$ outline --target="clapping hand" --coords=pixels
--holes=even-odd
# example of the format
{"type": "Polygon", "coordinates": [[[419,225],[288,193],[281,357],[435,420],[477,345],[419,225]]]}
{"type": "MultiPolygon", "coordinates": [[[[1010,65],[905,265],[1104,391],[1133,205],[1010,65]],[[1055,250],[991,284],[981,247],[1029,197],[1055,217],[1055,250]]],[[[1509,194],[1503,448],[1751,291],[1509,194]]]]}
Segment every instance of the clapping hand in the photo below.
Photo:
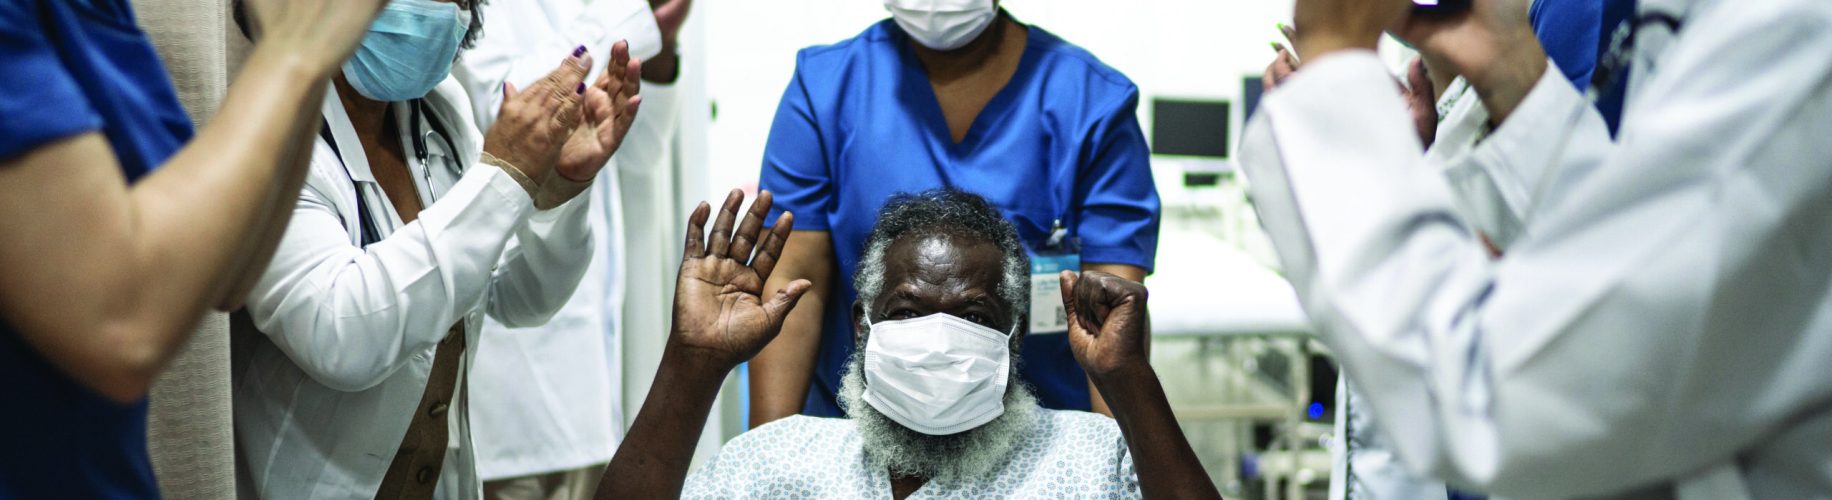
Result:
{"type": "Polygon", "coordinates": [[[1077,361],[1097,384],[1117,376],[1135,374],[1137,369],[1149,369],[1146,345],[1150,329],[1146,306],[1147,290],[1142,284],[1104,272],[1092,271],[1079,274],[1064,270],[1060,275],[1062,299],[1068,316],[1070,345],[1077,361]]]}
{"type": "Polygon", "coordinates": [[[758,353],[780,330],[784,319],[811,284],[808,280],[795,280],[766,300],[762,296],[763,286],[773,271],[792,228],[793,219],[791,213],[784,212],[759,243],[758,237],[771,204],[771,193],[761,192],[734,234],[733,225],[743,198],[743,191],[733,190],[723,204],[709,236],[703,236],[710,207],[702,202],[689,218],[683,260],[679,272],[674,303],[673,328],[668,348],[679,351],[683,358],[708,363],[715,370],[728,370],[758,353]]]}
{"type": "Polygon", "coordinates": [[[503,100],[496,120],[486,134],[484,141],[484,151],[509,163],[537,184],[543,181],[556,168],[563,146],[579,126],[584,114],[579,110],[585,90],[583,82],[592,59],[582,45],[563,60],[556,69],[527,88],[518,90],[513,84],[505,83],[503,100]]]}
{"type": "Polygon", "coordinates": [[[604,167],[612,155],[617,151],[632,125],[641,103],[640,90],[641,61],[631,57],[627,42],[620,41],[613,45],[611,60],[606,69],[593,84],[585,89],[581,124],[573,130],[562,151],[556,169],[558,175],[577,182],[588,182],[604,167]]]}

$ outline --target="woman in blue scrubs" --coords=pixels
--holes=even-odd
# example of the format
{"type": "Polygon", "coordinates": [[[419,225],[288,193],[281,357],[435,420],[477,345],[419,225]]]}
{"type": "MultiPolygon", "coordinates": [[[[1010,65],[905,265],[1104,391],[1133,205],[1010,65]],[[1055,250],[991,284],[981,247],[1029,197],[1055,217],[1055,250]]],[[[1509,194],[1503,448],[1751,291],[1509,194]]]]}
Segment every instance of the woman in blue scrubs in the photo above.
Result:
{"type": "MultiPolygon", "coordinates": [[[[796,228],[765,294],[803,277],[816,284],[788,319],[779,337],[750,363],[752,426],[797,413],[819,416],[843,415],[835,400],[840,370],[854,350],[850,308],[855,298],[850,279],[879,208],[893,193],[952,187],[983,195],[1013,221],[1032,252],[1033,267],[1058,265],[1104,271],[1139,281],[1152,268],[1157,242],[1160,207],[1149,166],[1149,151],[1136,117],[1138,90],[1129,79],[1083,50],[1039,28],[1019,23],[990,0],[885,1],[893,15],[847,41],[801,50],[793,78],[780,103],[766,148],[760,187],[776,195],[769,221],[785,210],[796,214],[796,228]]],[[[1046,408],[1106,411],[1071,355],[1064,335],[1049,333],[1059,301],[1049,283],[1038,283],[1050,270],[1033,269],[1033,300],[1031,333],[1024,343],[1022,373],[1046,408]]]]}
{"type": "Polygon", "coordinates": [[[186,343],[207,307],[232,309],[277,244],[306,172],[302,154],[309,151],[326,82],[364,35],[383,0],[255,0],[256,21],[271,34],[255,45],[209,126],[194,131],[146,34],[138,26],[129,0],[0,0],[0,220],[0,317],[0,445],[0,498],[159,498],[146,443],[147,393],[154,379],[186,343]]]}

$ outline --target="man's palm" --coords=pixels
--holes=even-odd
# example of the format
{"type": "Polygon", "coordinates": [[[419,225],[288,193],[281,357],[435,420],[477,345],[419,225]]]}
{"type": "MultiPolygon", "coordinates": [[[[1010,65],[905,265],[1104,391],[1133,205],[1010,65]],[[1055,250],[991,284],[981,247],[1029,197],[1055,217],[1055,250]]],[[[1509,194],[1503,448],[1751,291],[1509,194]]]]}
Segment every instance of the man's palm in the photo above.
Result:
{"type": "Polygon", "coordinates": [[[769,277],[792,228],[792,216],[785,212],[758,245],[762,222],[771,204],[771,195],[766,191],[760,195],[734,233],[732,228],[743,193],[734,190],[723,205],[707,242],[701,237],[710,207],[703,203],[690,217],[685,251],[677,282],[674,313],[673,343],[710,357],[711,361],[734,365],[755,355],[779,332],[784,318],[811,284],[806,280],[796,280],[765,301],[762,296],[763,285],[769,277]]]}
{"type": "Polygon", "coordinates": [[[754,270],[731,259],[702,258],[690,260],[681,267],[676,290],[677,316],[684,318],[696,318],[707,327],[682,336],[681,341],[686,345],[747,358],[755,354],[773,336],[772,319],[761,298],[763,280],[754,270]]]}

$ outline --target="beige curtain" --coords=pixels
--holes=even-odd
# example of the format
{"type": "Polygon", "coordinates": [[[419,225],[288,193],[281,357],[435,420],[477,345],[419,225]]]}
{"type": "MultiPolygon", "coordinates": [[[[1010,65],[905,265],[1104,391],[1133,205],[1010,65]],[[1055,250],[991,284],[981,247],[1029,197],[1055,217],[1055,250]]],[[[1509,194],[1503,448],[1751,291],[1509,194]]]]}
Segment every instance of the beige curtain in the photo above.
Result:
{"type": "MultiPolygon", "coordinates": [[[[148,443],[154,471],[164,497],[178,499],[233,499],[235,494],[228,325],[227,315],[213,312],[203,319],[189,344],[154,384],[149,397],[148,443]]],[[[231,31],[227,0],[132,0],[140,25],[149,35],[174,82],[183,105],[194,121],[201,124],[214,114],[227,87],[231,54],[240,52],[240,35],[231,31]]]]}

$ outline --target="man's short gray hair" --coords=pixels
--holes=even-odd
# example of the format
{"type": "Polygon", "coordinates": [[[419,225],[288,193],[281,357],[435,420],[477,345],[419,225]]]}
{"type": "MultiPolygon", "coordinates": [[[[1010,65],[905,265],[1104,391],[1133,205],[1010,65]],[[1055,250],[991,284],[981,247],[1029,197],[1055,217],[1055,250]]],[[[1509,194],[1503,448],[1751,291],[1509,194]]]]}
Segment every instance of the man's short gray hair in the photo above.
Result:
{"type": "Polygon", "coordinates": [[[1011,325],[1019,325],[1028,311],[1030,290],[1029,259],[1013,225],[990,202],[975,194],[950,188],[943,188],[914,193],[900,193],[891,197],[881,209],[868,239],[858,268],[853,277],[855,288],[866,318],[871,318],[874,302],[885,286],[885,255],[890,245],[905,236],[948,235],[994,243],[1003,254],[1001,276],[996,294],[1010,306],[1011,325]]]}

